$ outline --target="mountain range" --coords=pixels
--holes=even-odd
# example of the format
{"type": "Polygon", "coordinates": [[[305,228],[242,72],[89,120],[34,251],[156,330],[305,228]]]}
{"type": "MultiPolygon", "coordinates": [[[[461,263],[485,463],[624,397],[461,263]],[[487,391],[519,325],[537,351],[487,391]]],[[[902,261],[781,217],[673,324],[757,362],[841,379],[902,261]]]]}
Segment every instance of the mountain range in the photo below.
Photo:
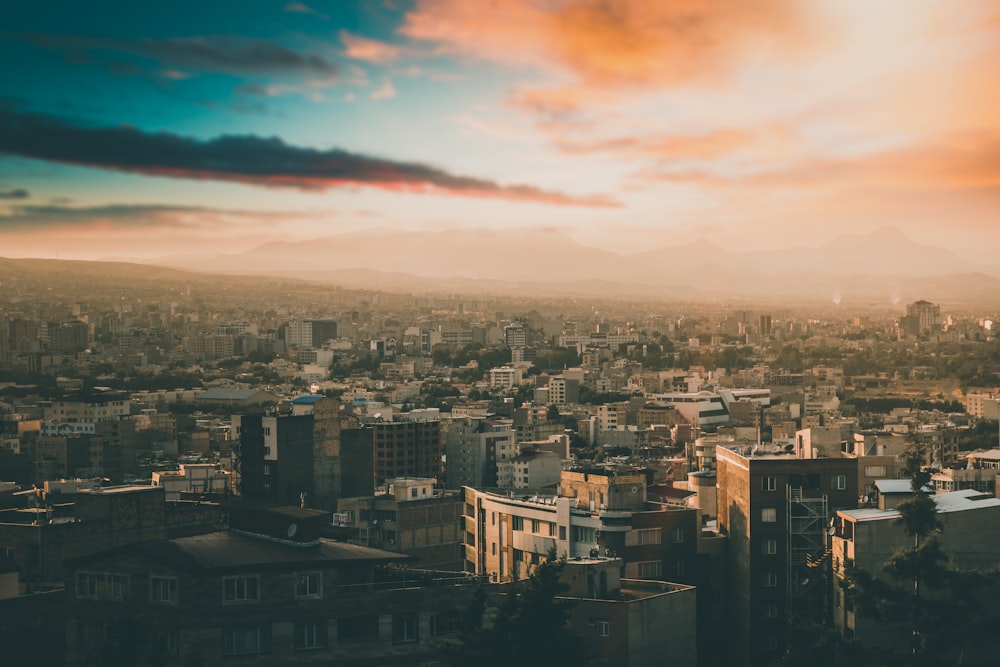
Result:
{"type": "Polygon", "coordinates": [[[921,298],[952,303],[994,302],[1000,290],[1000,271],[995,267],[975,266],[949,250],[915,243],[896,228],[883,228],[867,234],[842,234],[821,246],[762,251],[732,251],[706,240],[625,255],[581,244],[562,231],[547,229],[408,231],[378,228],[299,242],[280,241],[264,244],[245,252],[212,256],[168,257],[150,261],[158,265],[215,273],[264,275],[334,283],[349,287],[458,292],[518,292],[606,296],[623,295],[691,300],[740,299],[858,301],[889,304],[921,298]]]}

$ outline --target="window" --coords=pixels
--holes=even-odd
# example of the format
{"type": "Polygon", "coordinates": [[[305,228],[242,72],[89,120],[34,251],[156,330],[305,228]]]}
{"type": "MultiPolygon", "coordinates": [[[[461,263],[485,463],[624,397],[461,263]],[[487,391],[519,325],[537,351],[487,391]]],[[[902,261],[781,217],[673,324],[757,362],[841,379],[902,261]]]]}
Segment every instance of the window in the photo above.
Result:
{"type": "Polygon", "coordinates": [[[270,644],[270,626],[252,626],[250,627],[228,628],[224,630],[224,654],[228,656],[263,653],[269,650],[270,644]]]}
{"type": "Polygon", "coordinates": [[[512,516],[512,530],[523,531],[524,529],[524,518],[519,516],[512,516]]]}
{"type": "Polygon", "coordinates": [[[272,473],[271,472],[270,464],[264,464],[263,467],[263,474],[264,476],[268,476],[272,473]]]}
{"type": "Polygon", "coordinates": [[[377,615],[362,616],[342,618],[338,619],[338,641],[349,643],[356,642],[373,641],[378,639],[378,622],[379,620],[377,615]]]}
{"type": "Polygon", "coordinates": [[[99,573],[79,572],[76,579],[76,592],[78,598],[110,600],[124,600],[127,594],[129,586],[129,575],[119,574],[99,573]]]}
{"type": "Polygon", "coordinates": [[[638,578],[646,579],[653,578],[659,578],[662,574],[662,565],[661,561],[642,561],[637,563],[638,578]]]}
{"type": "Polygon", "coordinates": [[[295,636],[295,648],[298,650],[309,650],[325,648],[326,644],[326,625],[325,621],[319,620],[296,623],[294,632],[295,636]]]}
{"type": "Polygon", "coordinates": [[[456,636],[460,631],[460,621],[457,612],[451,611],[432,613],[430,619],[430,632],[432,636],[437,637],[456,636]]]}
{"type": "Polygon", "coordinates": [[[567,538],[567,534],[566,527],[564,526],[559,526],[559,540],[561,540],[565,541],[567,538]]]}
{"type": "Polygon", "coordinates": [[[495,543],[491,543],[491,555],[496,557],[497,553],[497,543],[493,542],[495,543]]]}
{"type": "Polygon", "coordinates": [[[224,603],[247,602],[254,602],[259,600],[259,589],[258,585],[259,581],[257,576],[237,576],[223,578],[223,597],[224,603]]]}
{"type": "Polygon", "coordinates": [[[683,543],[685,535],[684,534],[684,527],[677,527],[672,530],[672,543],[683,543]]]}
{"type": "Polygon", "coordinates": [[[537,519],[531,519],[531,532],[534,534],[541,534],[541,521],[537,519]]]}
{"type": "Polygon", "coordinates": [[[676,576],[683,576],[686,570],[684,561],[676,561],[674,569],[676,576]]]}
{"type": "Polygon", "coordinates": [[[769,523],[773,523],[777,521],[776,508],[763,508],[762,511],[761,518],[762,522],[769,523]]]}
{"type": "Polygon", "coordinates": [[[177,579],[172,577],[150,576],[150,601],[154,603],[172,604],[177,602],[177,579]]]}
{"type": "Polygon", "coordinates": [[[832,481],[832,488],[835,490],[846,490],[846,475],[842,474],[838,475],[834,475],[832,481]]]}
{"type": "Polygon", "coordinates": [[[307,572],[305,573],[297,573],[295,576],[295,597],[301,598],[306,597],[322,597],[322,574],[319,572],[307,572]]]}
{"type": "Polygon", "coordinates": [[[412,643],[417,641],[417,617],[415,614],[393,615],[393,644],[406,643],[412,643]]]}
{"type": "Polygon", "coordinates": [[[475,509],[473,505],[469,503],[465,503],[465,515],[471,517],[475,517],[475,509]]]}
{"type": "Polygon", "coordinates": [[[761,479],[763,491],[775,491],[776,487],[776,478],[773,476],[763,476],[761,479]]]}
{"type": "Polygon", "coordinates": [[[551,536],[555,536],[556,532],[556,524],[553,522],[547,522],[547,535],[551,537],[551,536]]]}
{"type": "Polygon", "coordinates": [[[572,539],[576,542],[587,543],[596,543],[596,533],[594,528],[582,526],[573,526],[572,531],[573,535],[572,539]]]}
{"type": "Polygon", "coordinates": [[[762,585],[765,587],[777,587],[777,572],[767,572],[762,577],[762,585]]]}
{"type": "Polygon", "coordinates": [[[177,657],[180,653],[179,631],[173,630],[171,631],[167,631],[163,637],[162,649],[166,656],[177,657]]]}
{"type": "Polygon", "coordinates": [[[101,623],[81,623],[79,627],[79,632],[78,639],[80,648],[91,650],[99,649],[104,643],[107,637],[107,629],[105,624],[101,623]]]}
{"type": "Polygon", "coordinates": [[[777,553],[777,539],[767,539],[762,542],[762,553],[765,555],[773,555],[777,553]]]}
{"type": "Polygon", "coordinates": [[[865,476],[872,478],[882,478],[886,476],[887,470],[885,465],[865,465],[865,476]]]}
{"type": "Polygon", "coordinates": [[[776,604],[767,604],[765,611],[765,616],[768,618],[773,619],[778,617],[778,608],[776,604]]]}
{"type": "Polygon", "coordinates": [[[496,512],[491,512],[491,525],[496,525],[496,512]]]}
{"type": "Polygon", "coordinates": [[[601,637],[610,637],[610,622],[606,620],[599,620],[595,623],[597,635],[601,637]]]}
{"type": "Polygon", "coordinates": [[[650,528],[648,529],[639,529],[635,531],[636,543],[638,545],[655,545],[661,543],[661,528],[650,528]]]}

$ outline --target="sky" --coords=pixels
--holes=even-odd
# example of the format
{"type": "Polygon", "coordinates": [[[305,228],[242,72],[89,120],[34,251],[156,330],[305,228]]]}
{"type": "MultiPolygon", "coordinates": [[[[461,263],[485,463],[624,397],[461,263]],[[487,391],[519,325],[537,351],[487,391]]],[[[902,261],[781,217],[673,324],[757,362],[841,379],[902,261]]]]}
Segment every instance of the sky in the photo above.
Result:
{"type": "Polygon", "coordinates": [[[975,263],[995,265],[1000,239],[1000,0],[670,0],[387,0],[84,2],[11,3],[0,27],[0,257],[141,258],[242,251],[271,240],[300,241],[374,228],[417,230],[542,228],[562,230],[580,242],[626,254],[705,239],[732,251],[819,245],[840,235],[895,227],[918,243],[945,246],[975,263]]]}

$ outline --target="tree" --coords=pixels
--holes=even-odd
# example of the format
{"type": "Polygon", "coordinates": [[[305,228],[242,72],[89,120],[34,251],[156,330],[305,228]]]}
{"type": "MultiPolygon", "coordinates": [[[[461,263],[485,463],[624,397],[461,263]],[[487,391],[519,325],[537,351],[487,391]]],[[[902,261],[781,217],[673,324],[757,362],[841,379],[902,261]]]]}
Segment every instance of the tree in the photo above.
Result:
{"type": "Polygon", "coordinates": [[[455,667],[549,667],[560,664],[579,664],[585,659],[579,640],[571,631],[568,624],[570,602],[558,598],[568,588],[560,579],[560,574],[565,566],[565,560],[556,560],[554,551],[530,573],[527,579],[516,583],[501,599],[491,623],[486,623],[487,591],[482,588],[476,591],[468,605],[460,612],[458,642],[441,645],[446,663],[455,667]]]}

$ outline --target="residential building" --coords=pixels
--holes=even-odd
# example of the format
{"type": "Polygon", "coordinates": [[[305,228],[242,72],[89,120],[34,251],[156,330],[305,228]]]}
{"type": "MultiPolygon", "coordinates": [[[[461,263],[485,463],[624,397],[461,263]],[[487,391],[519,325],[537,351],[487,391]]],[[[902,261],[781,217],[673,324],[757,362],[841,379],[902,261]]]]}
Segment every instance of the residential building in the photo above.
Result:
{"type": "Polygon", "coordinates": [[[333,509],[339,497],[371,494],[373,490],[373,443],[371,430],[359,428],[357,420],[342,411],[340,402],[330,397],[311,403],[312,410],[298,413],[232,415],[232,454],[236,491],[240,496],[265,500],[278,504],[292,504],[333,509]]]}
{"type": "Polygon", "coordinates": [[[67,581],[72,607],[66,623],[67,664],[80,665],[108,654],[117,637],[129,637],[135,658],[154,653],[168,665],[349,664],[353,665],[420,664],[437,658],[434,642],[454,631],[455,610],[465,605],[474,587],[474,579],[452,573],[447,586],[434,586],[435,574],[416,578],[388,565],[407,563],[409,557],[397,553],[329,540],[320,536],[331,514],[302,508],[246,509],[235,507],[230,510],[230,529],[197,536],[147,542],[71,561],[67,581]]]}
{"type": "Polygon", "coordinates": [[[446,468],[446,486],[450,489],[458,489],[464,486],[470,486],[478,488],[488,488],[497,486],[497,464],[514,456],[514,433],[512,420],[468,416],[454,420],[448,428],[445,438],[446,468]]]}
{"type": "Polygon", "coordinates": [[[727,659],[734,665],[761,665],[778,658],[786,644],[786,621],[791,616],[819,612],[813,607],[810,587],[816,583],[808,577],[807,561],[824,556],[827,525],[833,510],[858,507],[857,461],[845,458],[800,459],[790,454],[756,454],[752,448],[716,448],[718,530],[728,537],[727,640],[730,654],[727,659]]]}
{"type": "Polygon", "coordinates": [[[434,489],[434,478],[397,478],[388,481],[388,492],[367,497],[341,498],[338,502],[334,523],[351,528],[349,540],[353,543],[407,554],[415,558],[414,566],[418,568],[461,572],[464,568],[464,534],[461,523],[463,500],[460,492],[434,489]]]}
{"type": "MultiPolygon", "coordinates": [[[[943,526],[938,538],[951,566],[964,569],[992,570],[1000,558],[1000,500],[973,489],[933,494],[938,519],[943,526]]],[[[882,564],[901,548],[912,546],[913,539],[897,521],[900,515],[898,510],[874,508],[836,511],[830,545],[834,582],[841,582],[845,575],[845,564],[849,559],[859,568],[877,577],[884,577],[882,564]]],[[[858,613],[851,600],[844,595],[842,586],[833,584],[833,621],[845,638],[853,639],[864,645],[899,649],[907,646],[911,640],[910,633],[879,622],[871,617],[858,613]]],[[[967,646],[968,650],[982,649],[992,651],[988,641],[979,647],[967,646]]],[[[921,594],[935,596],[932,589],[924,589],[921,594]]]]}
{"type": "Polygon", "coordinates": [[[694,667],[698,662],[696,622],[697,590],[691,586],[663,581],[623,578],[621,558],[583,557],[566,561],[560,578],[569,588],[560,598],[570,602],[570,625],[580,639],[590,659],[587,664],[596,667],[624,667],[658,665],[694,667]]]}
{"type": "Polygon", "coordinates": [[[437,479],[443,477],[441,426],[438,411],[414,411],[395,415],[391,420],[379,419],[365,424],[364,428],[371,430],[373,436],[375,485],[380,485],[391,479],[401,477],[429,477],[437,479]]]}

